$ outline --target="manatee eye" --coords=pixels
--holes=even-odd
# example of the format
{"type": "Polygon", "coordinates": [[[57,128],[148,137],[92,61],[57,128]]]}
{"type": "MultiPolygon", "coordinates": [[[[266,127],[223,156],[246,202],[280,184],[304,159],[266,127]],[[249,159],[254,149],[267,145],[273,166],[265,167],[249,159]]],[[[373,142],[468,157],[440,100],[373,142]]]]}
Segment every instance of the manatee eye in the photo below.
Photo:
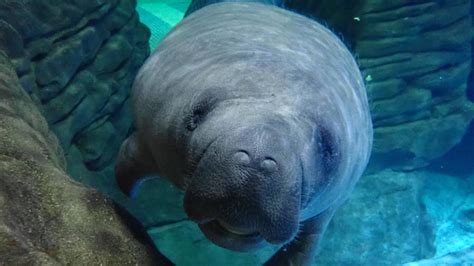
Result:
{"type": "Polygon", "coordinates": [[[191,113],[188,117],[186,123],[186,128],[190,131],[192,131],[196,129],[205,119],[207,115],[208,114],[213,110],[217,102],[215,98],[205,98],[205,99],[197,103],[192,109],[191,113]]]}
{"type": "Polygon", "coordinates": [[[341,158],[340,149],[337,140],[333,134],[331,134],[329,130],[323,127],[318,129],[318,151],[321,156],[320,158],[321,160],[320,164],[322,168],[322,172],[323,172],[325,176],[329,176],[333,174],[337,169],[340,163],[341,158]]]}

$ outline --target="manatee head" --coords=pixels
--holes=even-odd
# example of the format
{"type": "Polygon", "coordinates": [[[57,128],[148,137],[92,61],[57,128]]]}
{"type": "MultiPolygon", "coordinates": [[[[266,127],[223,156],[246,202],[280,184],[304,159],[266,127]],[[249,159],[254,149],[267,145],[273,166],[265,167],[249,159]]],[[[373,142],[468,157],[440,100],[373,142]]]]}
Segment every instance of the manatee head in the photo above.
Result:
{"type": "Polygon", "coordinates": [[[311,147],[313,140],[311,127],[304,128],[294,117],[288,107],[283,107],[270,98],[220,97],[216,97],[217,93],[215,89],[196,98],[184,112],[181,129],[185,131],[187,162],[189,169],[184,181],[184,208],[189,218],[196,222],[206,237],[218,245],[232,250],[243,251],[253,250],[268,244],[283,244],[293,240],[298,231],[302,216],[302,211],[309,201],[308,195],[315,191],[316,182],[308,182],[303,175],[314,176],[316,164],[311,164],[315,156],[311,147]]]}

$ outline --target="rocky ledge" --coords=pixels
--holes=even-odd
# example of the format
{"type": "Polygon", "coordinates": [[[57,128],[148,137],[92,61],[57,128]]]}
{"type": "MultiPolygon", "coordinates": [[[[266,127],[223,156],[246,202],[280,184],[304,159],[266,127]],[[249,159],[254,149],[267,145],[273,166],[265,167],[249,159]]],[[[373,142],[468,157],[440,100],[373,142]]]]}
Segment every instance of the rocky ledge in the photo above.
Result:
{"type": "Polygon", "coordinates": [[[21,87],[14,70],[8,59],[0,51],[0,265],[66,265],[70,264],[87,265],[155,265],[157,257],[150,245],[135,240],[139,231],[131,232],[126,225],[128,221],[119,216],[113,203],[94,190],[86,188],[69,177],[65,172],[65,159],[57,139],[31,98],[21,87]]]}

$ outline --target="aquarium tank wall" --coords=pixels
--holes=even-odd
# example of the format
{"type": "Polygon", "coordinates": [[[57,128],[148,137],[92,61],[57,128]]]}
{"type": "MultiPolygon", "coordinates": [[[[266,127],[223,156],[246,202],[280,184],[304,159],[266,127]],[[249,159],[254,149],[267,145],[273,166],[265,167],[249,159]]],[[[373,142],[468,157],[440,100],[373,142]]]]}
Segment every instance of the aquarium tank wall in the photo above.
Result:
{"type": "MultiPolygon", "coordinates": [[[[261,2],[266,6],[296,13],[318,22],[337,36],[349,50],[360,70],[367,95],[373,130],[373,142],[369,163],[349,197],[335,213],[326,230],[315,255],[311,255],[309,265],[473,265],[474,261],[474,73],[473,63],[474,3],[469,0],[438,1],[314,0],[268,1],[249,0],[193,1],[200,10],[186,13],[192,0],[2,0],[0,4],[0,265],[263,265],[284,245],[268,245],[260,249],[238,252],[217,246],[205,236],[183,208],[185,192],[164,176],[144,180],[134,187],[133,195],[125,195],[117,185],[115,169],[122,143],[137,131],[132,96],[132,86],[140,69],[155,51],[172,46],[166,39],[179,30],[182,21],[195,19],[208,8],[221,2],[261,2]]],[[[239,41],[239,32],[235,32],[234,40],[239,41]]]]}

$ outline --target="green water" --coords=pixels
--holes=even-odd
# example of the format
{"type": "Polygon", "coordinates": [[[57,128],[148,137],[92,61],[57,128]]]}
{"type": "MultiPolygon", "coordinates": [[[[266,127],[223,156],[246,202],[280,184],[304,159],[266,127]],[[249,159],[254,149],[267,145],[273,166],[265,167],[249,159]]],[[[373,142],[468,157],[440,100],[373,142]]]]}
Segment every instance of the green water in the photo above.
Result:
{"type": "Polygon", "coordinates": [[[162,0],[158,1],[154,0],[139,0],[137,10],[140,17],[140,21],[148,26],[151,31],[150,46],[153,51],[163,38],[183,17],[185,12],[191,1],[189,0],[162,0]]]}

